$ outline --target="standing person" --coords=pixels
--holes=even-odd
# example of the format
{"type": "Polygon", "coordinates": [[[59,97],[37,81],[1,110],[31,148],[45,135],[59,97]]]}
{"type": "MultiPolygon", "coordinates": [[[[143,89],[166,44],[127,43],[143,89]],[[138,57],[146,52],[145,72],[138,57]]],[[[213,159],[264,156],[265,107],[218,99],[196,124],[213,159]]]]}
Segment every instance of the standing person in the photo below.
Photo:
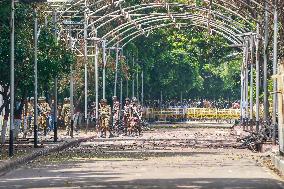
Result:
{"type": "Polygon", "coordinates": [[[128,98],[125,99],[125,104],[123,108],[123,124],[125,135],[127,135],[127,132],[130,126],[130,107],[131,109],[130,105],[131,107],[130,103],[130,99],[128,98]]]}
{"type": "Polygon", "coordinates": [[[34,125],[34,97],[30,97],[29,101],[27,105],[28,106],[27,111],[27,123],[29,132],[31,133],[34,125]]]}
{"type": "Polygon", "coordinates": [[[64,120],[64,124],[66,128],[66,135],[70,135],[71,133],[70,134],[71,128],[71,109],[70,100],[69,98],[65,98],[64,100],[64,104],[63,105],[61,114],[64,120]]]}
{"type": "Polygon", "coordinates": [[[28,111],[29,99],[28,97],[24,103],[24,109],[22,119],[23,117],[23,138],[26,138],[28,130],[28,123],[29,125],[28,120],[29,122],[28,111]]]}
{"type": "Polygon", "coordinates": [[[118,134],[119,132],[119,120],[120,108],[120,104],[116,96],[113,96],[112,101],[113,99],[112,115],[114,116],[112,117],[113,123],[113,128],[115,133],[118,134]]]}
{"type": "Polygon", "coordinates": [[[91,103],[90,115],[91,121],[95,123],[96,126],[96,103],[94,102],[91,103]]]}
{"type": "Polygon", "coordinates": [[[64,125],[64,119],[62,115],[62,103],[58,103],[58,108],[57,112],[58,110],[57,118],[57,122],[58,128],[65,126],[64,125]]]}
{"type": "Polygon", "coordinates": [[[106,132],[109,131],[109,138],[113,137],[113,134],[111,132],[109,124],[110,126],[111,109],[111,108],[108,104],[107,106],[107,101],[106,99],[102,99],[100,104],[99,115],[99,122],[101,134],[100,137],[105,138],[106,136],[106,132]]]}
{"type": "Polygon", "coordinates": [[[50,114],[51,109],[49,105],[46,101],[46,98],[44,97],[40,97],[39,100],[39,110],[40,108],[39,115],[40,115],[39,118],[39,125],[42,130],[43,128],[44,134],[45,137],[47,134],[48,121],[50,114]]]}
{"type": "Polygon", "coordinates": [[[51,108],[50,113],[48,121],[49,120],[48,124],[49,122],[48,126],[48,130],[50,131],[53,131],[54,129],[55,115],[55,111],[54,107],[55,109],[55,104],[53,98],[51,104],[50,108],[50,110],[51,108]]]}
{"type": "Polygon", "coordinates": [[[135,133],[140,135],[141,134],[140,121],[141,118],[140,117],[141,112],[140,111],[138,107],[138,101],[136,97],[133,97],[131,105],[130,122],[129,134],[133,134],[134,131],[135,133]]]}
{"type": "Polygon", "coordinates": [[[22,120],[22,114],[23,106],[21,102],[22,101],[16,100],[15,106],[14,119],[14,134],[13,136],[16,141],[18,137],[18,136],[20,132],[22,120]]]}
{"type": "Polygon", "coordinates": [[[5,108],[5,112],[4,117],[2,128],[1,135],[1,141],[2,145],[4,145],[6,140],[6,134],[7,128],[9,125],[9,106],[8,104],[5,108]]]}
{"type": "Polygon", "coordinates": [[[74,129],[78,134],[79,130],[79,126],[80,128],[82,118],[81,111],[80,107],[76,107],[75,109],[74,118],[74,129]]]}

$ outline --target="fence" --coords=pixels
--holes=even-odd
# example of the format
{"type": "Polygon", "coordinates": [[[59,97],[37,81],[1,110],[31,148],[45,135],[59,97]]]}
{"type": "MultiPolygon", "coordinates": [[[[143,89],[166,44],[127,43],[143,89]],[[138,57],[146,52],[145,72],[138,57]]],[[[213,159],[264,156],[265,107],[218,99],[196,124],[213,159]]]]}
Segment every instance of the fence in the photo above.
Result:
{"type": "Polygon", "coordinates": [[[199,108],[179,108],[161,109],[157,109],[148,108],[145,112],[145,118],[150,121],[177,121],[198,120],[214,120],[218,121],[223,120],[235,120],[240,118],[240,109],[221,109],[199,108]]]}

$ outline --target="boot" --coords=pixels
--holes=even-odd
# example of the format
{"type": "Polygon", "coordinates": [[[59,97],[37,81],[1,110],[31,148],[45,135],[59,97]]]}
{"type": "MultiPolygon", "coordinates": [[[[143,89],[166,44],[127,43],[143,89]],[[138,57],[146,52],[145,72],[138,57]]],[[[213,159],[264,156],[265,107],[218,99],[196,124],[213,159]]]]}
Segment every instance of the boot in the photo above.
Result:
{"type": "Polygon", "coordinates": [[[115,136],[111,133],[113,132],[110,132],[109,137],[109,138],[113,138],[115,136]]]}

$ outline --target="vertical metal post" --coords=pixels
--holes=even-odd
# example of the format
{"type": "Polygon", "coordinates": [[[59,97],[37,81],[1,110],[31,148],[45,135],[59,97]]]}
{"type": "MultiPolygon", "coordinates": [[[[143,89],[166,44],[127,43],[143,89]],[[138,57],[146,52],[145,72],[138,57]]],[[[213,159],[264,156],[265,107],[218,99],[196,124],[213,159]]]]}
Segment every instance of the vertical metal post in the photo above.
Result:
{"type": "Polygon", "coordinates": [[[137,80],[136,85],[136,93],[137,97],[136,97],[139,102],[139,73],[138,66],[137,64],[136,75],[136,82],[137,80]]]}
{"type": "Polygon", "coordinates": [[[248,62],[249,49],[248,44],[249,46],[248,41],[248,39],[246,39],[246,55],[245,70],[245,105],[246,103],[245,112],[245,121],[246,129],[248,129],[249,115],[248,105],[249,103],[248,98],[249,98],[248,94],[249,96],[248,87],[249,77],[248,70],[248,68],[249,70],[248,65],[249,67],[248,62]]]}
{"type": "Polygon", "coordinates": [[[160,103],[160,107],[162,111],[162,106],[163,96],[163,92],[161,90],[160,103]]]}
{"type": "Polygon", "coordinates": [[[73,98],[74,94],[73,89],[73,69],[71,64],[70,69],[71,69],[70,74],[70,102],[71,118],[71,130],[70,135],[73,139],[74,127],[74,102],[73,98]]]}
{"type": "Polygon", "coordinates": [[[250,66],[250,128],[252,131],[253,127],[253,100],[254,94],[253,96],[254,91],[253,87],[254,81],[254,72],[253,74],[254,68],[253,70],[254,64],[254,42],[253,35],[251,35],[250,40],[250,53],[251,57],[250,66]]]}
{"type": "Polygon", "coordinates": [[[141,105],[144,106],[144,72],[142,69],[141,78],[141,105]]]}
{"type": "Polygon", "coordinates": [[[114,92],[114,96],[117,96],[117,89],[118,75],[118,69],[119,55],[119,50],[117,45],[116,50],[116,55],[115,70],[115,77],[114,92]]]}
{"type": "Polygon", "coordinates": [[[246,55],[246,47],[245,43],[246,43],[244,40],[243,49],[243,60],[241,68],[241,101],[240,105],[241,111],[241,122],[242,126],[245,122],[244,119],[245,121],[245,111],[244,113],[245,103],[244,105],[245,100],[243,99],[245,99],[244,90],[245,92],[244,87],[244,75],[245,77],[244,72],[245,63],[246,55]]]}
{"type": "Polygon", "coordinates": [[[265,24],[264,29],[264,37],[263,60],[264,58],[263,67],[263,80],[264,103],[264,122],[267,123],[268,119],[269,110],[268,103],[268,93],[267,76],[268,68],[267,64],[268,60],[268,4],[265,0],[265,16],[264,20],[265,24]]]}
{"type": "Polygon", "coordinates": [[[37,16],[37,11],[35,8],[34,13],[35,18],[34,29],[34,146],[35,148],[38,147],[38,121],[37,123],[38,115],[38,111],[37,106],[38,108],[38,101],[37,103],[38,97],[38,79],[37,62],[37,45],[38,41],[37,36],[38,28],[37,30],[38,25],[37,16]]]}
{"type": "Polygon", "coordinates": [[[99,79],[98,74],[98,44],[96,43],[98,43],[96,40],[95,45],[95,98],[96,104],[95,117],[97,121],[98,119],[98,105],[99,101],[98,97],[99,99],[98,88],[98,77],[99,79]]]}
{"type": "MultiPolygon", "coordinates": [[[[130,77],[126,76],[126,96],[128,99],[129,95],[129,78],[130,77]]],[[[129,62],[128,59],[127,60],[126,58],[127,62],[129,62]]],[[[128,63],[127,64],[128,66],[128,63]]]]}
{"type": "Polygon", "coordinates": [[[11,25],[11,47],[10,67],[10,83],[10,124],[9,143],[9,157],[12,157],[14,154],[14,143],[13,139],[14,139],[13,133],[14,129],[14,60],[15,56],[14,52],[15,38],[14,39],[15,29],[14,23],[15,15],[15,4],[14,0],[12,0],[11,3],[11,25]]]}
{"type": "MultiPolygon", "coordinates": [[[[57,142],[58,136],[57,119],[57,111],[58,97],[57,93],[58,85],[57,87],[58,81],[57,77],[55,77],[54,82],[54,98],[55,96],[54,103],[54,142],[57,142]]],[[[57,21],[57,15],[56,11],[53,11],[53,16],[52,14],[53,20],[53,28],[54,26],[53,30],[54,36],[56,39],[56,29],[55,25],[57,21]]],[[[36,98],[35,99],[36,101],[36,98]]]]}
{"type": "MultiPolygon", "coordinates": [[[[277,73],[278,54],[278,19],[277,4],[277,0],[275,0],[274,15],[274,32],[273,51],[273,75],[276,75],[277,73]]],[[[276,143],[276,138],[277,120],[277,92],[277,81],[275,78],[273,81],[273,108],[272,123],[274,128],[273,130],[273,134],[272,139],[274,146],[276,143]]],[[[282,131],[278,130],[280,131],[278,132],[284,132],[282,131]]],[[[278,140],[283,140],[282,138],[278,140]]],[[[280,135],[278,136],[283,136],[281,135],[280,135]]]]}
{"type": "Polygon", "coordinates": [[[103,61],[103,99],[107,98],[106,97],[105,94],[106,90],[105,92],[106,85],[105,82],[106,84],[106,62],[107,64],[106,55],[106,42],[104,39],[102,42],[102,49],[103,53],[102,51],[103,61]]]}
{"type": "Polygon", "coordinates": [[[87,105],[88,101],[88,78],[87,73],[88,75],[87,64],[88,59],[87,54],[87,23],[87,13],[85,10],[84,15],[84,78],[85,86],[84,90],[85,94],[84,107],[84,115],[86,123],[86,133],[88,129],[88,109],[87,105]]]}
{"type": "Polygon", "coordinates": [[[259,99],[260,89],[260,73],[259,56],[259,24],[257,24],[257,35],[255,41],[255,46],[256,46],[255,50],[256,70],[256,130],[258,133],[259,129],[259,113],[260,113],[259,109],[260,103],[259,99]]]}
{"type": "Polygon", "coordinates": [[[126,81],[126,96],[128,99],[129,95],[129,80],[127,76],[126,81]]]}
{"type": "MultiPolygon", "coordinates": [[[[70,102],[71,118],[71,130],[70,135],[73,139],[74,127],[74,103],[73,99],[74,93],[73,88],[74,90],[73,74],[73,65],[70,65],[70,102]]],[[[70,44],[70,48],[72,51],[72,37],[71,28],[70,26],[70,30],[69,32],[70,36],[68,37],[70,37],[70,41],[69,46],[70,44]]]]}
{"type": "MultiPolygon", "coordinates": [[[[135,80],[134,77],[135,79],[134,74],[133,72],[132,79],[132,99],[135,95],[135,80]]],[[[132,69],[133,71],[134,69],[134,58],[133,56],[132,69]]]]}
{"type": "Polygon", "coordinates": [[[54,81],[54,98],[55,96],[54,103],[54,142],[57,142],[58,138],[58,134],[57,130],[58,132],[57,125],[57,117],[58,101],[58,90],[57,92],[58,86],[58,81],[57,76],[54,81]]]}
{"type": "Polygon", "coordinates": [[[120,112],[122,108],[123,96],[123,78],[121,74],[120,83],[120,112]]]}

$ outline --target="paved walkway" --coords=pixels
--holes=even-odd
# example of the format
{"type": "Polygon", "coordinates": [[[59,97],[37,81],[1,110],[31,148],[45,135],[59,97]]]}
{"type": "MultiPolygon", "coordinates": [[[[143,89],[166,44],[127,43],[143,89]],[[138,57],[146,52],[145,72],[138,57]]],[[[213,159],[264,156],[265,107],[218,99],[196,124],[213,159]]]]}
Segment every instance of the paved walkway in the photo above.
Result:
{"type": "MultiPolygon", "coordinates": [[[[185,145],[184,143],[179,144],[177,141],[169,142],[169,136],[173,131],[168,131],[163,129],[147,133],[143,136],[157,135],[161,135],[157,138],[165,138],[166,143],[157,143],[152,141],[145,141],[142,143],[132,140],[122,142],[121,140],[114,141],[106,140],[105,142],[96,140],[83,143],[79,146],[47,157],[7,174],[0,178],[0,189],[17,188],[130,188],[146,189],[159,188],[163,189],[180,188],[213,189],[274,189],[283,188],[284,183],[281,178],[267,168],[260,165],[261,158],[259,154],[255,154],[247,150],[241,150],[228,147],[226,148],[205,148],[201,146],[193,148],[185,145]]],[[[205,132],[210,135],[212,140],[230,136],[229,132],[220,136],[220,133],[212,130],[203,130],[180,130],[174,135],[201,136],[205,136],[205,132]]]]}

